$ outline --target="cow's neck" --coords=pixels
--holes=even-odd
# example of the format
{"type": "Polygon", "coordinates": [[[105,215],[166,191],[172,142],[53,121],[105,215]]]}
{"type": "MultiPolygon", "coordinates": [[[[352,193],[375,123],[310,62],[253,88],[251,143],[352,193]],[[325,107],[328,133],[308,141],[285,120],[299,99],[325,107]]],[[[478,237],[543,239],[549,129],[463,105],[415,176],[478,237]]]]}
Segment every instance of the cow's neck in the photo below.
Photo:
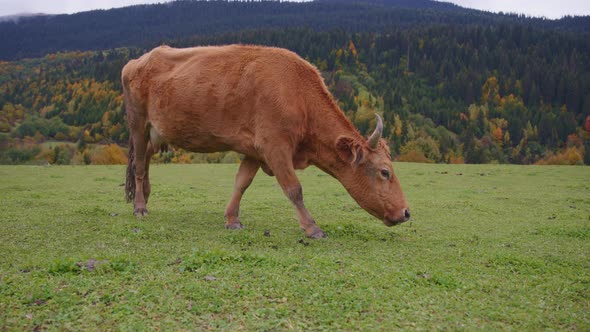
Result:
{"type": "Polygon", "coordinates": [[[309,162],[341,181],[346,172],[343,172],[351,165],[344,161],[338,156],[336,148],[336,143],[339,137],[346,136],[363,141],[364,139],[340,110],[336,108],[332,110],[320,113],[320,118],[312,121],[311,128],[313,140],[310,144],[309,162]]]}

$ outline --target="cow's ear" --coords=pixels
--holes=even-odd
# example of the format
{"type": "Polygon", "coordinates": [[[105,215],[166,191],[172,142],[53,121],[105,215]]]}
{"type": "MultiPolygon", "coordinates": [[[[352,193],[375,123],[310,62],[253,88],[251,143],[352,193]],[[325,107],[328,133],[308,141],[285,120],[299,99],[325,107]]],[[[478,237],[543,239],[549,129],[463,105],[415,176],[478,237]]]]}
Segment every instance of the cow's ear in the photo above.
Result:
{"type": "Polygon", "coordinates": [[[346,136],[340,136],[337,140],[336,144],[336,148],[339,158],[348,163],[352,165],[356,165],[360,164],[363,159],[364,155],[363,147],[360,142],[350,137],[346,136]]]}

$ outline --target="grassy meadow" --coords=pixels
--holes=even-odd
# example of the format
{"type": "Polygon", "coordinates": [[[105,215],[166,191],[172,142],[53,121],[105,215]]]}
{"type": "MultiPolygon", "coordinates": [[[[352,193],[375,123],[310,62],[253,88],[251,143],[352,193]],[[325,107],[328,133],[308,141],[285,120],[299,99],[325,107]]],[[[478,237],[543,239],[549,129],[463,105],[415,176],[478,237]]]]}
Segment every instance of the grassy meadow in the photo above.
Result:
{"type": "Polygon", "coordinates": [[[153,165],[149,216],[139,219],[132,216],[132,206],[123,200],[123,166],[0,166],[0,331],[27,330],[363,330],[419,329],[424,330],[590,330],[590,167],[485,165],[435,165],[402,163],[394,165],[411,207],[412,221],[390,229],[358,207],[338,182],[314,167],[299,173],[307,207],[329,238],[309,241],[299,229],[293,209],[274,179],[260,172],[243,198],[240,217],[246,228],[238,231],[224,230],[223,212],[232,190],[237,165],[153,165]]]}

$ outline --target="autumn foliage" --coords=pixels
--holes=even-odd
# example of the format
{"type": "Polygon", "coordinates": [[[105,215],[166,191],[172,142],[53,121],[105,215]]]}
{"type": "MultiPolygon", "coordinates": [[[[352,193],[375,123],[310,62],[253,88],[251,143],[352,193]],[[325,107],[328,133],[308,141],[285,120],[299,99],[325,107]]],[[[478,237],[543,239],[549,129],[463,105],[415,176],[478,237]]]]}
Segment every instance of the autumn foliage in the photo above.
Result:
{"type": "Polygon", "coordinates": [[[110,144],[94,152],[90,157],[92,164],[104,165],[107,164],[127,164],[127,158],[126,154],[118,145],[114,144],[110,144]]]}
{"type": "Polygon", "coordinates": [[[584,155],[582,151],[578,148],[574,147],[571,147],[560,153],[553,154],[541,160],[540,160],[535,164],[539,165],[583,165],[584,155]]]}
{"type": "MultiPolygon", "coordinates": [[[[590,98],[589,89],[590,53],[586,51],[586,39],[553,33],[547,34],[510,24],[500,29],[489,29],[483,34],[479,26],[451,26],[395,30],[387,34],[371,33],[321,32],[305,29],[281,31],[254,31],[229,34],[223,37],[192,37],[174,42],[178,47],[238,42],[271,44],[293,50],[317,66],[340,108],[362,134],[367,135],[375,126],[374,113],[382,115],[384,122],[384,136],[389,143],[393,160],[419,162],[454,163],[576,164],[581,162],[590,165],[590,98]]],[[[130,59],[139,57],[145,49],[120,48],[107,51],[55,53],[42,58],[0,63],[0,163],[124,163],[124,152],[110,145],[126,146],[129,140],[120,83],[121,67],[130,59]],[[71,146],[80,142],[87,145],[72,151],[71,146]],[[47,146],[63,145],[56,150],[48,151],[47,146]],[[29,143],[40,147],[33,150],[29,143]]],[[[230,153],[192,154],[185,151],[173,151],[154,157],[154,161],[166,163],[237,162],[240,157],[230,153]]]]}
{"type": "Polygon", "coordinates": [[[410,150],[401,155],[397,158],[397,161],[404,162],[428,163],[434,163],[434,161],[430,159],[427,158],[422,151],[416,150],[410,150]]]}

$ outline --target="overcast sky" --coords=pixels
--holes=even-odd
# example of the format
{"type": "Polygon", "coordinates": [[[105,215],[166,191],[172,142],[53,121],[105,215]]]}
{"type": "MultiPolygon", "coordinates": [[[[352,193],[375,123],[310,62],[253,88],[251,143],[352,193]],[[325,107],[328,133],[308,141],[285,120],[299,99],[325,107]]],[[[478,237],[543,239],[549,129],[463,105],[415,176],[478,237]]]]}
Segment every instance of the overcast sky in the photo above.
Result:
{"type": "Polygon", "coordinates": [[[444,2],[451,2],[459,5],[463,7],[471,8],[494,12],[517,13],[522,13],[530,16],[545,17],[553,19],[561,18],[566,15],[590,15],[590,0],[501,0],[447,0],[444,2]]]}
{"type": "MultiPolygon", "coordinates": [[[[464,7],[473,8],[489,11],[498,12],[522,13],[532,16],[543,16],[549,18],[559,18],[565,15],[590,15],[590,0],[472,0],[447,0],[447,2],[452,2],[464,7]]],[[[0,16],[22,13],[47,13],[51,14],[64,13],[72,13],[94,9],[107,9],[115,7],[121,7],[130,5],[151,3],[166,2],[165,0],[58,0],[54,1],[50,0],[0,0],[0,16]]]]}

